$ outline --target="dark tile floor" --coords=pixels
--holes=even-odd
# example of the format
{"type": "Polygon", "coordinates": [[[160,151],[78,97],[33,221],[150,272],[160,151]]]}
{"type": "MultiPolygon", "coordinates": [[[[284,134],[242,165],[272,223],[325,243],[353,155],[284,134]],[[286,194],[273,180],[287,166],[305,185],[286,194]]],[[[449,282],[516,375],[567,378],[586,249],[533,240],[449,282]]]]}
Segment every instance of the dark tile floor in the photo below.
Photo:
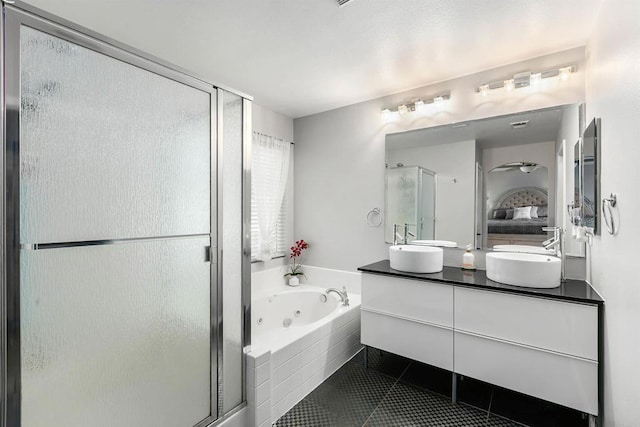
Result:
{"type": "Polygon", "coordinates": [[[364,368],[362,351],[335,373],[286,414],[277,421],[276,426],[314,427],[327,426],[385,426],[504,426],[587,427],[589,422],[578,412],[469,378],[458,377],[458,404],[451,403],[452,376],[450,372],[443,370],[375,349],[369,348],[369,369],[364,368]]]}

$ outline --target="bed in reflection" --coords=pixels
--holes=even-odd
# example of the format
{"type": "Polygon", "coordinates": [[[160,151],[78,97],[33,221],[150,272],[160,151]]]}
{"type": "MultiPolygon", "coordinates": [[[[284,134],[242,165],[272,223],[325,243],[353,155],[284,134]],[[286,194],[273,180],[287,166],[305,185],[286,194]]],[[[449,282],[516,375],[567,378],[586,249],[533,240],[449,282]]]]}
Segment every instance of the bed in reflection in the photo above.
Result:
{"type": "Polygon", "coordinates": [[[489,210],[489,215],[487,221],[487,245],[490,249],[495,245],[528,245],[541,246],[542,242],[547,239],[547,233],[543,231],[543,227],[548,227],[548,198],[546,190],[540,188],[529,187],[510,190],[501,196],[495,206],[489,210]]]}

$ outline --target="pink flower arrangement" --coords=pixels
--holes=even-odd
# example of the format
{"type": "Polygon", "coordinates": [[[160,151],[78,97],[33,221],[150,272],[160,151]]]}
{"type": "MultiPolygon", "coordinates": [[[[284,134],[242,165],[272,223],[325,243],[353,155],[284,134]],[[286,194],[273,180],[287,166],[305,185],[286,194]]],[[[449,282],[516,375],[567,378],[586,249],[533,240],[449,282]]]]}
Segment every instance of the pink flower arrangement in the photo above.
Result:
{"type": "Polygon", "coordinates": [[[308,243],[303,240],[295,241],[295,245],[290,248],[291,250],[290,257],[293,261],[289,266],[289,271],[283,276],[292,276],[305,275],[301,270],[302,266],[302,252],[308,248],[308,243]]]}

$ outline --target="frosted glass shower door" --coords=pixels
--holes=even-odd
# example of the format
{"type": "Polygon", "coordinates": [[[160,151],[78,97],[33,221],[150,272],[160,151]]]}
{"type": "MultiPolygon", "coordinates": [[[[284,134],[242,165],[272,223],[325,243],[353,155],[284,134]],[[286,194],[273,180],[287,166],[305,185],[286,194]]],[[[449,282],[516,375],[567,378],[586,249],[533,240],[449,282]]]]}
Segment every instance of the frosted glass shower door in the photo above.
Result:
{"type": "MultiPolygon", "coordinates": [[[[389,243],[393,242],[393,224],[401,225],[409,224],[409,230],[413,233],[418,222],[419,178],[419,167],[399,167],[386,170],[385,189],[385,209],[386,213],[385,220],[385,241],[389,243]]],[[[399,233],[403,236],[404,230],[400,228],[399,233]]]]}
{"type": "Polygon", "coordinates": [[[436,174],[421,168],[420,171],[421,182],[420,189],[419,222],[418,235],[417,233],[418,239],[431,240],[436,238],[436,174]]]}
{"type": "Polygon", "coordinates": [[[210,94],[23,25],[20,30],[20,91],[21,103],[20,154],[21,242],[45,243],[210,233],[210,161],[211,121],[210,94]]]}
{"type": "Polygon", "coordinates": [[[210,243],[207,237],[52,249],[23,251],[21,288],[22,426],[193,426],[210,414],[210,303],[209,263],[205,260],[205,249],[210,243]]]}
{"type": "Polygon", "coordinates": [[[213,87],[97,41],[8,7],[5,45],[12,46],[6,59],[7,99],[19,99],[19,175],[15,212],[19,242],[19,284],[9,284],[19,290],[19,416],[23,427],[48,425],[81,426],[190,426],[212,422],[217,416],[217,352],[214,328],[217,266],[211,262],[211,247],[217,245],[216,212],[211,208],[216,185],[215,154],[211,147],[215,129],[216,100],[213,87]]]}

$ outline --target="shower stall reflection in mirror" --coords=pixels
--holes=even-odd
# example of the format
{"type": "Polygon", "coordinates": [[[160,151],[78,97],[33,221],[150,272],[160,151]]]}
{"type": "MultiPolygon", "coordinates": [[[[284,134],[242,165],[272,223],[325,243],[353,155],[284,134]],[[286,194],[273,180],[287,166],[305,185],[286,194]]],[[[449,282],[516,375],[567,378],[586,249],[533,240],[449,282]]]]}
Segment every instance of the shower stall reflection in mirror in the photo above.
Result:
{"type": "Polygon", "coordinates": [[[394,242],[394,225],[399,225],[403,234],[406,238],[405,244],[414,240],[432,240],[437,238],[437,173],[420,166],[398,166],[386,169],[385,178],[385,209],[387,213],[385,217],[385,242],[390,243],[394,242]]]}
{"type": "Polygon", "coordinates": [[[33,8],[5,5],[1,31],[3,120],[2,283],[2,426],[66,425],[71,426],[207,426],[240,409],[245,402],[243,347],[249,343],[249,270],[248,211],[251,99],[213,86],[177,68],[33,8]]]}

